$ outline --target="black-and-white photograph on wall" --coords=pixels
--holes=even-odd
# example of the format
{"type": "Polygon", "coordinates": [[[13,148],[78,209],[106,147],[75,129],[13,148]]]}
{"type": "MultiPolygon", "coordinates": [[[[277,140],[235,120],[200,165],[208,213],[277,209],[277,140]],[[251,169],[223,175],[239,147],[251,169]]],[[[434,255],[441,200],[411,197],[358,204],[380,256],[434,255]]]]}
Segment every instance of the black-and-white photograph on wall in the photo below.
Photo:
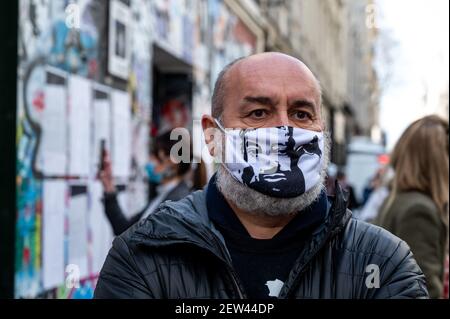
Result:
{"type": "Polygon", "coordinates": [[[124,79],[127,79],[129,75],[130,61],[130,33],[131,11],[128,1],[114,0],[110,0],[109,34],[108,70],[111,75],[124,79]]]}

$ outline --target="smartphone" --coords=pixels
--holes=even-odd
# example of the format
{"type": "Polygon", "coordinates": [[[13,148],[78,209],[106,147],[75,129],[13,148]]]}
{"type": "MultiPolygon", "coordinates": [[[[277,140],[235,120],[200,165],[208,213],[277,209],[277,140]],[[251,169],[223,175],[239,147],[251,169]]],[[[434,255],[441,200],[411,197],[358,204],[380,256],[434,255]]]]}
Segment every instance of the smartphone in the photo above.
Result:
{"type": "Polygon", "coordinates": [[[103,171],[105,167],[104,166],[104,159],[106,155],[106,140],[104,139],[103,138],[100,142],[100,152],[99,169],[101,171],[103,171]]]}

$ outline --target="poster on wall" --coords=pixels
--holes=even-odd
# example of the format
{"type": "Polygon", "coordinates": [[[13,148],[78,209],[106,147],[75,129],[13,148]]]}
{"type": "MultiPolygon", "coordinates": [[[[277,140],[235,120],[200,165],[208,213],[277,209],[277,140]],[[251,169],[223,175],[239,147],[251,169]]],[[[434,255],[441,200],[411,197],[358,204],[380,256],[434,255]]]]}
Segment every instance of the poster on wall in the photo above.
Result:
{"type": "Polygon", "coordinates": [[[111,75],[124,79],[128,79],[130,67],[131,51],[130,39],[131,37],[131,11],[129,1],[123,0],[110,0],[109,31],[108,62],[108,70],[111,75]]]}
{"type": "Polygon", "coordinates": [[[103,200],[103,187],[99,181],[92,181],[89,186],[90,198],[90,210],[88,215],[90,228],[91,250],[91,265],[90,274],[94,276],[98,275],[100,272],[104,262],[111,247],[114,237],[111,224],[110,223],[106,216],[102,198],[103,200]]]}
{"type": "Polygon", "coordinates": [[[90,168],[88,159],[90,155],[90,139],[91,99],[91,83],[89,80],[79,76],[70,76],[68,80],[69,113],[68,111],[69,125],[68,129],[69,131],[69,176],[88,177],[90,168]]]}
{"type": "Polygon", "coordinates": [[[93,93],[93,140],[91,156],[92,172],[94,176],[97,172],[100,165],[101,143],[103,140],[105,143],[106,151],[110,152],[111,146],[111,140],[110,136],[111,130],[111,109],[109,93],[109,88],[95,83],[93,93]]]}
{"type": "Polygon", "coordinates": [[[67,78],[66,73],[60,71],[54,68],[48,67],[46,73],[46,84],[42,98],[42,105],[41,120],[40,124],[41,128],[40,144],[38,150],[38,160],[36,164],[38,169],[46,176],[65,176],[67,171],[67,143],[66,139],[67,125],[67,87],[66,89],[67,78]]]}
{"type": "Polygon", "coordinates": [[[42,236],[42,283],[45,290],[56,287],[64,282],[65,276],[64,244],[65,228],[65,221],[67,186],[65,180],[46,180],[43,184],[43,203],[42,236]]]}
{"type": "Polygon", "coordinates": [[[81,184],[74,184],[70,186],[70,196],[68,208],[68,264],[76,267],[77,275],[82,279],[89,275],[88,264],[88,204],[88,190],[86,186],[81,184]]]}
{"type": "Polygon", "coordinates": [[[111,156],[113,173],[115,177],[127,180],[130,176],[131,160],[131,116],[130,107],[131,103],[129,94],[127,92],[116,90],[111,90],[112,122],[113,127],[112,134],[111,156]]]}

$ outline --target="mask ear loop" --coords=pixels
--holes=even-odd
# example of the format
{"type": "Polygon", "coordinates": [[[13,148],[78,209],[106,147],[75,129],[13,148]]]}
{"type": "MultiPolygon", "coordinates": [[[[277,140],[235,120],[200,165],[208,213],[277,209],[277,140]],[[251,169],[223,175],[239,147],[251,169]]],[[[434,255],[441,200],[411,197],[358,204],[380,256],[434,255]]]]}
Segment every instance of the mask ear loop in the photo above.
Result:
{"type": "MultiPolygon", "coordinates": [[[[226,171],[228,172],[233,179],[239,182],[243,182],[236,178],[236,177],[234,174],[226,164],[226,159],[225,160],[220,162],[220,166],[226,171]]],[[[222,125],[219,121],[218,119],[214,119],[219,129],[223,132],[223,133],[226,140],[228,138],[226,137],[228,132],[227,131],[222,125]]],[[[242,138],[245,133],[245,130],[243,130],[241,129],[239,133],[241,139],[242,138]]],[[[225,157],[226,158],[226,154],[225,157]]]]}
{"type": "MultiPolygon", "coordinates": [[[[248,132],[257,129],[255,128],[231,128],[228,130],[239,130],[240,132],[240,136],[241,136],[248,132]]],[[[220,122],[220,119],[218,119],[214,118],[214,120],[219,129],[225,134],[229,133],[227,131],[220,122]]]]}
{"type": "MultiPolygon", "coordinates": [[[[222,131],[222,133],[226,136],[227,133],[225,129],[220,122],[220,119],[214,118],[214,120],[216,124],[220,131],[222,131]]],[[[224,162],[223,164],[223,160],[221,160],[220,162],[225,168],[224,162]]],[[[223,147],[222,145],[221,148],[223,147]]]]}
{"type": "MultiPolygon", "coordinates": [[[[215,118],[214,119],[214,120],[218,127],[223,133],[226,139],[226,137],[228,132],[227,131],[220,122],[220,120],[215,118]]],[[[236,179],[231,171],[226,164],[226,159],[225,161],[221,161],[221,166],[230,173],[231,176],[236,179]]],[[[244,139],[245,134],[246,130],[244,129],[240,129],[239,136],[242,139],[244,139]]],[[[245,145],[242,145],[242,149],[244,146],[245,145]]]]}
{"type": "Polygon", "coordinates": [[[226,133],[226,130],[225,129],[220,122],[219,119],[214,118],[214,120],[216,124],[219,128],[219,129],[225,133],[226,133]]]}

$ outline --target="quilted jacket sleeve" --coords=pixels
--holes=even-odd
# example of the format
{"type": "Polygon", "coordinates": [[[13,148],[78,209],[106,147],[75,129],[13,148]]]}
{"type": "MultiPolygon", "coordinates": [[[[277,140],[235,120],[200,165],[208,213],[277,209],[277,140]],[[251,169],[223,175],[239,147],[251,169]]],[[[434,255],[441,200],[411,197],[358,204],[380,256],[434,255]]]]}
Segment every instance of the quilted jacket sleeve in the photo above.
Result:
{"type": "Polygon", "coordinates": [[[113,242],[113,246],[109,253],[102,269],[100,275],[95,291],[94,296],[95,299],[138,299],[153,298],[153,295],[146,285],[137,268],[132,253],[125,242],[121,237],[117,237],[113,242]]]}
{"type": "Polygon", "coordinates": [[[417,264],[407,244],[403,241],[399,241],[397,247],[390,257],[382,267],[380,267],[380,275],[381,283],[379,288],[374,290],[373,298],[380,299],[425,299],[429,297],[425,282],[425,277],[417,264]]]}

